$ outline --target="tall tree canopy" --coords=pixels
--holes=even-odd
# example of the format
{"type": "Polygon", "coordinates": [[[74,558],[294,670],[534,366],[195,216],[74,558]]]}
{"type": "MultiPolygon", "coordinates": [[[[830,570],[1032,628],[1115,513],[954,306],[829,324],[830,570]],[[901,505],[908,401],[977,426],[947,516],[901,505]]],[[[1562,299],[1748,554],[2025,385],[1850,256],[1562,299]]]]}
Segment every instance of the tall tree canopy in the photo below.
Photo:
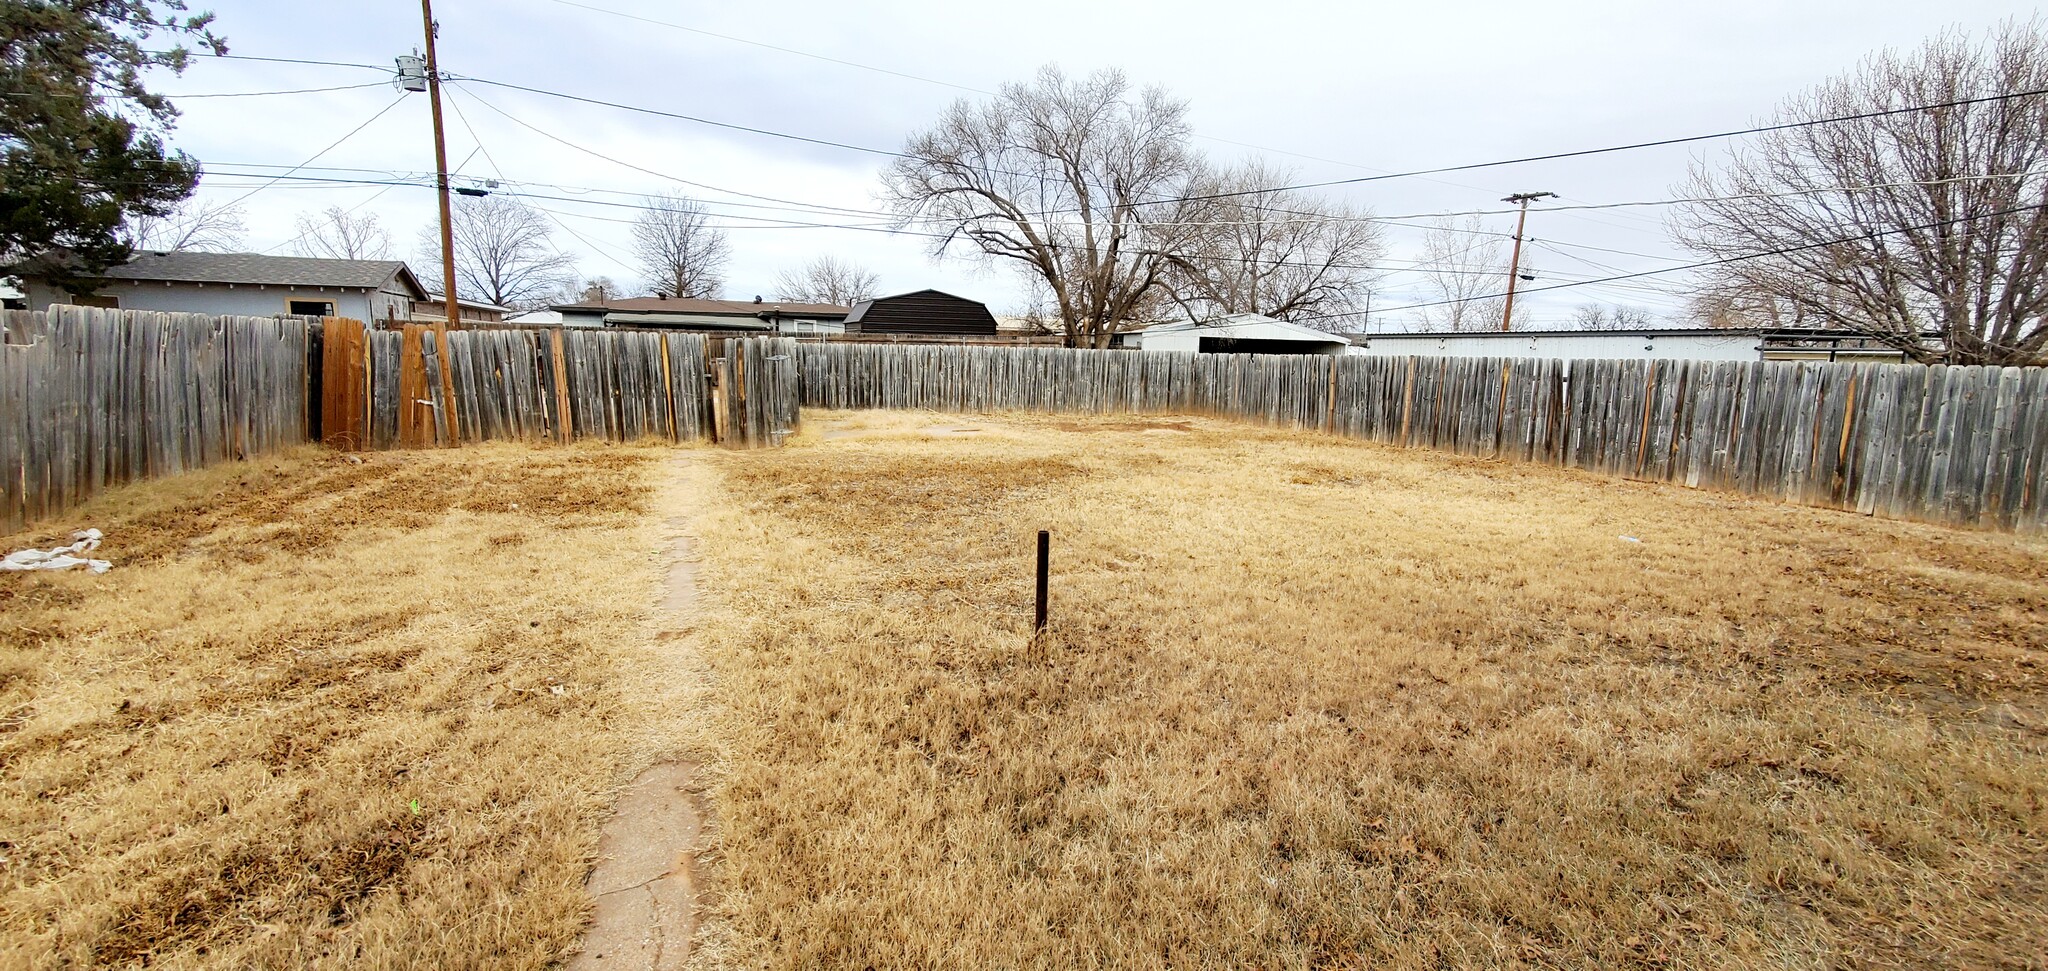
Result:
{"type": "MultiPolygon", "coordinates": [[[[554,248],[545,215],[514,197],[494,194],[478,198],[461,197],[453,205],[451,226],[458,300],[480,301],[516,310],[536,310],[559,298],[575,283],[575,258],[554,248]]],[[[445,294],[438,223],[422,227],[417,241],[418,265],[434,267],[422,280],[435,295],[445,294]]]]}
{"type": "Polygon", "coordinates": [[[1251,161],[1216,174],[1201,194],[1214,197],[1196,228],[1187,251],[1177,254],[1168,284],[1174,300],[1195,317],[1250,312],[1339,331],[1352,324],[1347,315],[1366,306],[1380,271],[1371,265],[1385,253],[1382,233],[1366,211],[1285,188],[1295,173],[1251,161]]]}
{"type": "Polygon", "coordinates": [[[393,244],[391,236],[380,224],[375,213],[356,214],[339,206],[332,206],[318,213],[300,212],[294,221],[300,233],[289,245],[297,256],[336,259],[365,260],[389,259],[393,244]]]}
{"type": "MultiPolygon", "coordinates": [[[[1508,281],[1510,235],[1487,229],[1478,216],[1469,216],[1462,221],[1450,216],[1438,217],[1424,237],[1421,288],[1428,305],[1415,310],[1413,323],[1424,331],[1485,332],[1502,330],[1506,304],[1504,289],[1508,281]]],[[[1529,326],[1527,302],[1518,305],[1506,329],[1525,329],[1529,326]]],[[[1520,273],[1534,275],[1525,251],[1520,273]]]]}
{"type": "Polygon", "coordinates": [[[646,197],[643,211],[632,226],[635,255],[640,259],[640,271],[657,292],[679,297],[716,298],[724,282],[723,273],[732,253],[724,232],[711,221],[711,212],[700,202],[676,192],[646,197]]]}
{"type": "Polygon", "coordinates": [[[776,289],[778,300],[850,306],[877,296],[878,278],[876,274],[850,262],[843,262],[831,256],[821,256],[795,270],[785,270],[777,276],[776,289]]]}
{"type": "Polygon", "coordinates": [[[987,103],[955,102],[930,130],[914,135],[884,175],[885,197],[903,225],[923,226],[937,235],[935,254],[966,245],[988,260],[1007,262],[1047,288],[1069,344],[1106,347],[1112,335],[1148,317],[1164,299],[1174,256],[1189,251],[1204,208],[1190,199],[1205,174],[1201,158],[1190,147],[1185,103],[1156,88],[1134,91],[1122,73],[1107,70],[1076,80],[1049,66],[1030,83],[1008,83],[987,103]]]}
{"type": "Polygon", "coordinates": [[[210,31],[211,13],[188,15],[182,0],[8,0],[0,5],[0,121],[0,275],[15,280],[38,279],[66,289],[88,288],[96,275],[131,256],[123,224],[134,219],[165,216],[196,187],[198,162],[185,154],[168,152],[163,142],[177,114],[168,99],[147,90],[141,74],[154,66],[182,72],[191,54],[182,44],[156,51],[144,45],[158,34],[190,39],[217,54],[226,52],[225,43],[210,31]]]}
{"type": "Polygon", "coordinates": [[[1735,260],[1715,269],[1709,283],[1716,307],[1769,307],[1769,316],[1803,324],[1837,326],[1869,334],[1921,361],[1966,364],[2040,363],[2048,346],[2048,96],[2021,94],[2048,89],[2048,36],[2039,20],[2007,22],[1982,41],[1960,32],[1940,34],[1914,53],[1881,52],[1850,73],[1790,100],[1778,115],[1783,123],[1861,114],[1856,120],[1783,129],[1758,136],[1712,168],[1699,166],[1681,193],[1697,200],[1674,223],[1679,240],[1704,257],[1735,260]]]}

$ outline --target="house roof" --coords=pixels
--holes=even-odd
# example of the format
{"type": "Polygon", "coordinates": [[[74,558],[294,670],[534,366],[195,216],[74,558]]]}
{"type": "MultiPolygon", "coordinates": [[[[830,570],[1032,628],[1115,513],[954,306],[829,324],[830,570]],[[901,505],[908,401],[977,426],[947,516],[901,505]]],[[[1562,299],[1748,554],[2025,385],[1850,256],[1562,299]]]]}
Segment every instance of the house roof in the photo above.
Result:
{"type": "Polygon", "coordinates": [[[776,301],[761,302],[696,298],[681,298],[639,297],[553,305],[551,309],[564,312],[649,314],[685,314],[752,317],[764,313],[825,317],[844,317],[850,309],[839,305],[776,301]]]}
{"type": "Polygon", "coordinates": [[[1147,336],[1197,330],[1206,335],[1273,340],[1294,340],[1306,342],[1345,344],[1351,343],[1346,336],[1319,330],[1254,313],[1241,313],[1204,320],[1192,320],[1155,324],[1141,331],[1147,336]]]}
{"type": "Polygon", "coordinates": [[[865,300],[858,303],[853,307],[846,321],[849,324],[862,322],[875,304],[911,298],[934,296],[985,306],[978,301],[930,288],[865,300]]]}
{"type": "Polygon", "coordinates": [[[1824,339],[1868,337],[1860,332],[1834,328],[1761,328],[1651,327],[1647,328],[1608,329],[1494,330],[1464,332],[1436,331],[1348,333],[1343,336],[1356,342],[1374,339],[1440,339],[1444,338],[1506,340],[1551,337],[1604,337],[1629,336],[1642,338],[1673,337],[1753,338],[1770,337],[1789,339],[1824,339]]]}
{"type": "Polygon", "coordinates": [[[251,253],[209,253],[185,251],[146,251],[137,254],[129,263],[105,271],[108,279],[303,287],[330,287],[380,289],[396,278],[417,298],[427,296],[424,289],[404,262],[392,260],[352,260],[273,256],[251,253]]]}
{"type": "Polygon", "coordinates": [[[708,314],[698,313],[627,313],[609,312],[604,315],[603,322],[608,325],[668,325],[709,327],[745,330],[769,330],[774,326],[770,323],[750,315],[719,315],[727,318],[715,324],[706,323],[702,320],[708,314]]]}
{"type": "MultiPolygon", "coordinates": [[[[512,308],[484,302],[458,298],[457,303],[460,308],[511,313],[512,308]]],[[[437,293],[429,293],[418,302],[432,304],[438,307],[444,306],[442,296],[437,293]]],[[[415,313],[419,312],[419,308],[415,307],[415,313]]]]}

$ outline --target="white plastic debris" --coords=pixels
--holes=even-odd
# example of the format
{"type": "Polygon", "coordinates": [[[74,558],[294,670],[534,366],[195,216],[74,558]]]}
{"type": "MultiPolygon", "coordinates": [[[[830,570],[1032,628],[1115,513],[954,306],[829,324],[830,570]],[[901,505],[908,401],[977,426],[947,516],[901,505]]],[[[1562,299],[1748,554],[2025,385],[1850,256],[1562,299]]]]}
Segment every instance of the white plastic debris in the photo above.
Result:
{"type": "Polygon", "coordinates": [[[1644,541],[1634,536],[1622,535],[1618,537],[1620,541],[1639,544],[1644,541]]]}
{"type": "Polygon", "coordinates": [[[11,553],[0,559],[0,571],[62,570],[83,567],[95,574],[107,572],[112,566],[110,561],[88,558],[84,556],[100,546],[103,536],[99,529],[88,529],[71,533],[72,545],[47,550],[27,549],[11,553]]]}

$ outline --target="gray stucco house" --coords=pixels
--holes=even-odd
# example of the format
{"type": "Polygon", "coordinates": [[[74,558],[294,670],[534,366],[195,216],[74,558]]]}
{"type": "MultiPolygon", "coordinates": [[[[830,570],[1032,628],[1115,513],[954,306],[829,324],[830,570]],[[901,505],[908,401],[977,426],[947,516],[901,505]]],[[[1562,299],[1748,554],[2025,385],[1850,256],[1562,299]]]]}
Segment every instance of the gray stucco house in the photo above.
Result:
{"type": "Polygon", "coordinates": [[[388,320],[411,321],[414,302],[427,299],[426,291],[404,262],[387,260],[348,260],[180,251],[139,253],[131,262],[106,272],[106,281],[91,295],[75,295],[30,282],[27,288],[28,305],[35,310],[66,303],[129,309],[245,316],[309,315],[346,317],[364,321],[388,320]]]}

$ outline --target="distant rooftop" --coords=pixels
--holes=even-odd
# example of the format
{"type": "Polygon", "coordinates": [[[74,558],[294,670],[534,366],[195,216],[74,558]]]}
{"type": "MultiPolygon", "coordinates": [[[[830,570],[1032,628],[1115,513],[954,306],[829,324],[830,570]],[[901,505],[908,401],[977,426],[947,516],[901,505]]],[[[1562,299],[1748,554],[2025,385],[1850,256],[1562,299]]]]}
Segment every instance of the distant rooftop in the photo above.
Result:
{"type": "Polygon", "coordinates": [[[106,278],[122,280],[379,289],[399,275],[418,295],[425,293],[403,260],[352,260],[275,256],[251,253],[211,253],[184,251],[142,251],[128,263],[105,271],[106,278]]]}
{"type": "Polygon", "coordinates": [[[850,308],[838,305],[764,300],[758,304],[752,301],[675,297],[637,297],[595,301],[586,300],[572,303],[553,305],[550,309],[563,312],[606,313],[644,313],[749,316],[770,312],[778,312],[785,315],[832,316],[842,317],[850,312],[850,308]]]}
{"type": "Polygon", "coordinates": [[[1837,328],[1759,327],[1732,328],[1682,327],[1651,327],[1645,328],[1582,329],[1449,331],[1391,331],[1346,333],[1337,336],[1356,342],[1375,339],[1511,339],[1537,337],[1589,337],[1612,336],[1657,337],[1691,336],[1706,337],[1755,337],[1770,336],[1791,339],[1818,339],[1864,337],[1869,336],[1860,332],[1837,328]]]}

